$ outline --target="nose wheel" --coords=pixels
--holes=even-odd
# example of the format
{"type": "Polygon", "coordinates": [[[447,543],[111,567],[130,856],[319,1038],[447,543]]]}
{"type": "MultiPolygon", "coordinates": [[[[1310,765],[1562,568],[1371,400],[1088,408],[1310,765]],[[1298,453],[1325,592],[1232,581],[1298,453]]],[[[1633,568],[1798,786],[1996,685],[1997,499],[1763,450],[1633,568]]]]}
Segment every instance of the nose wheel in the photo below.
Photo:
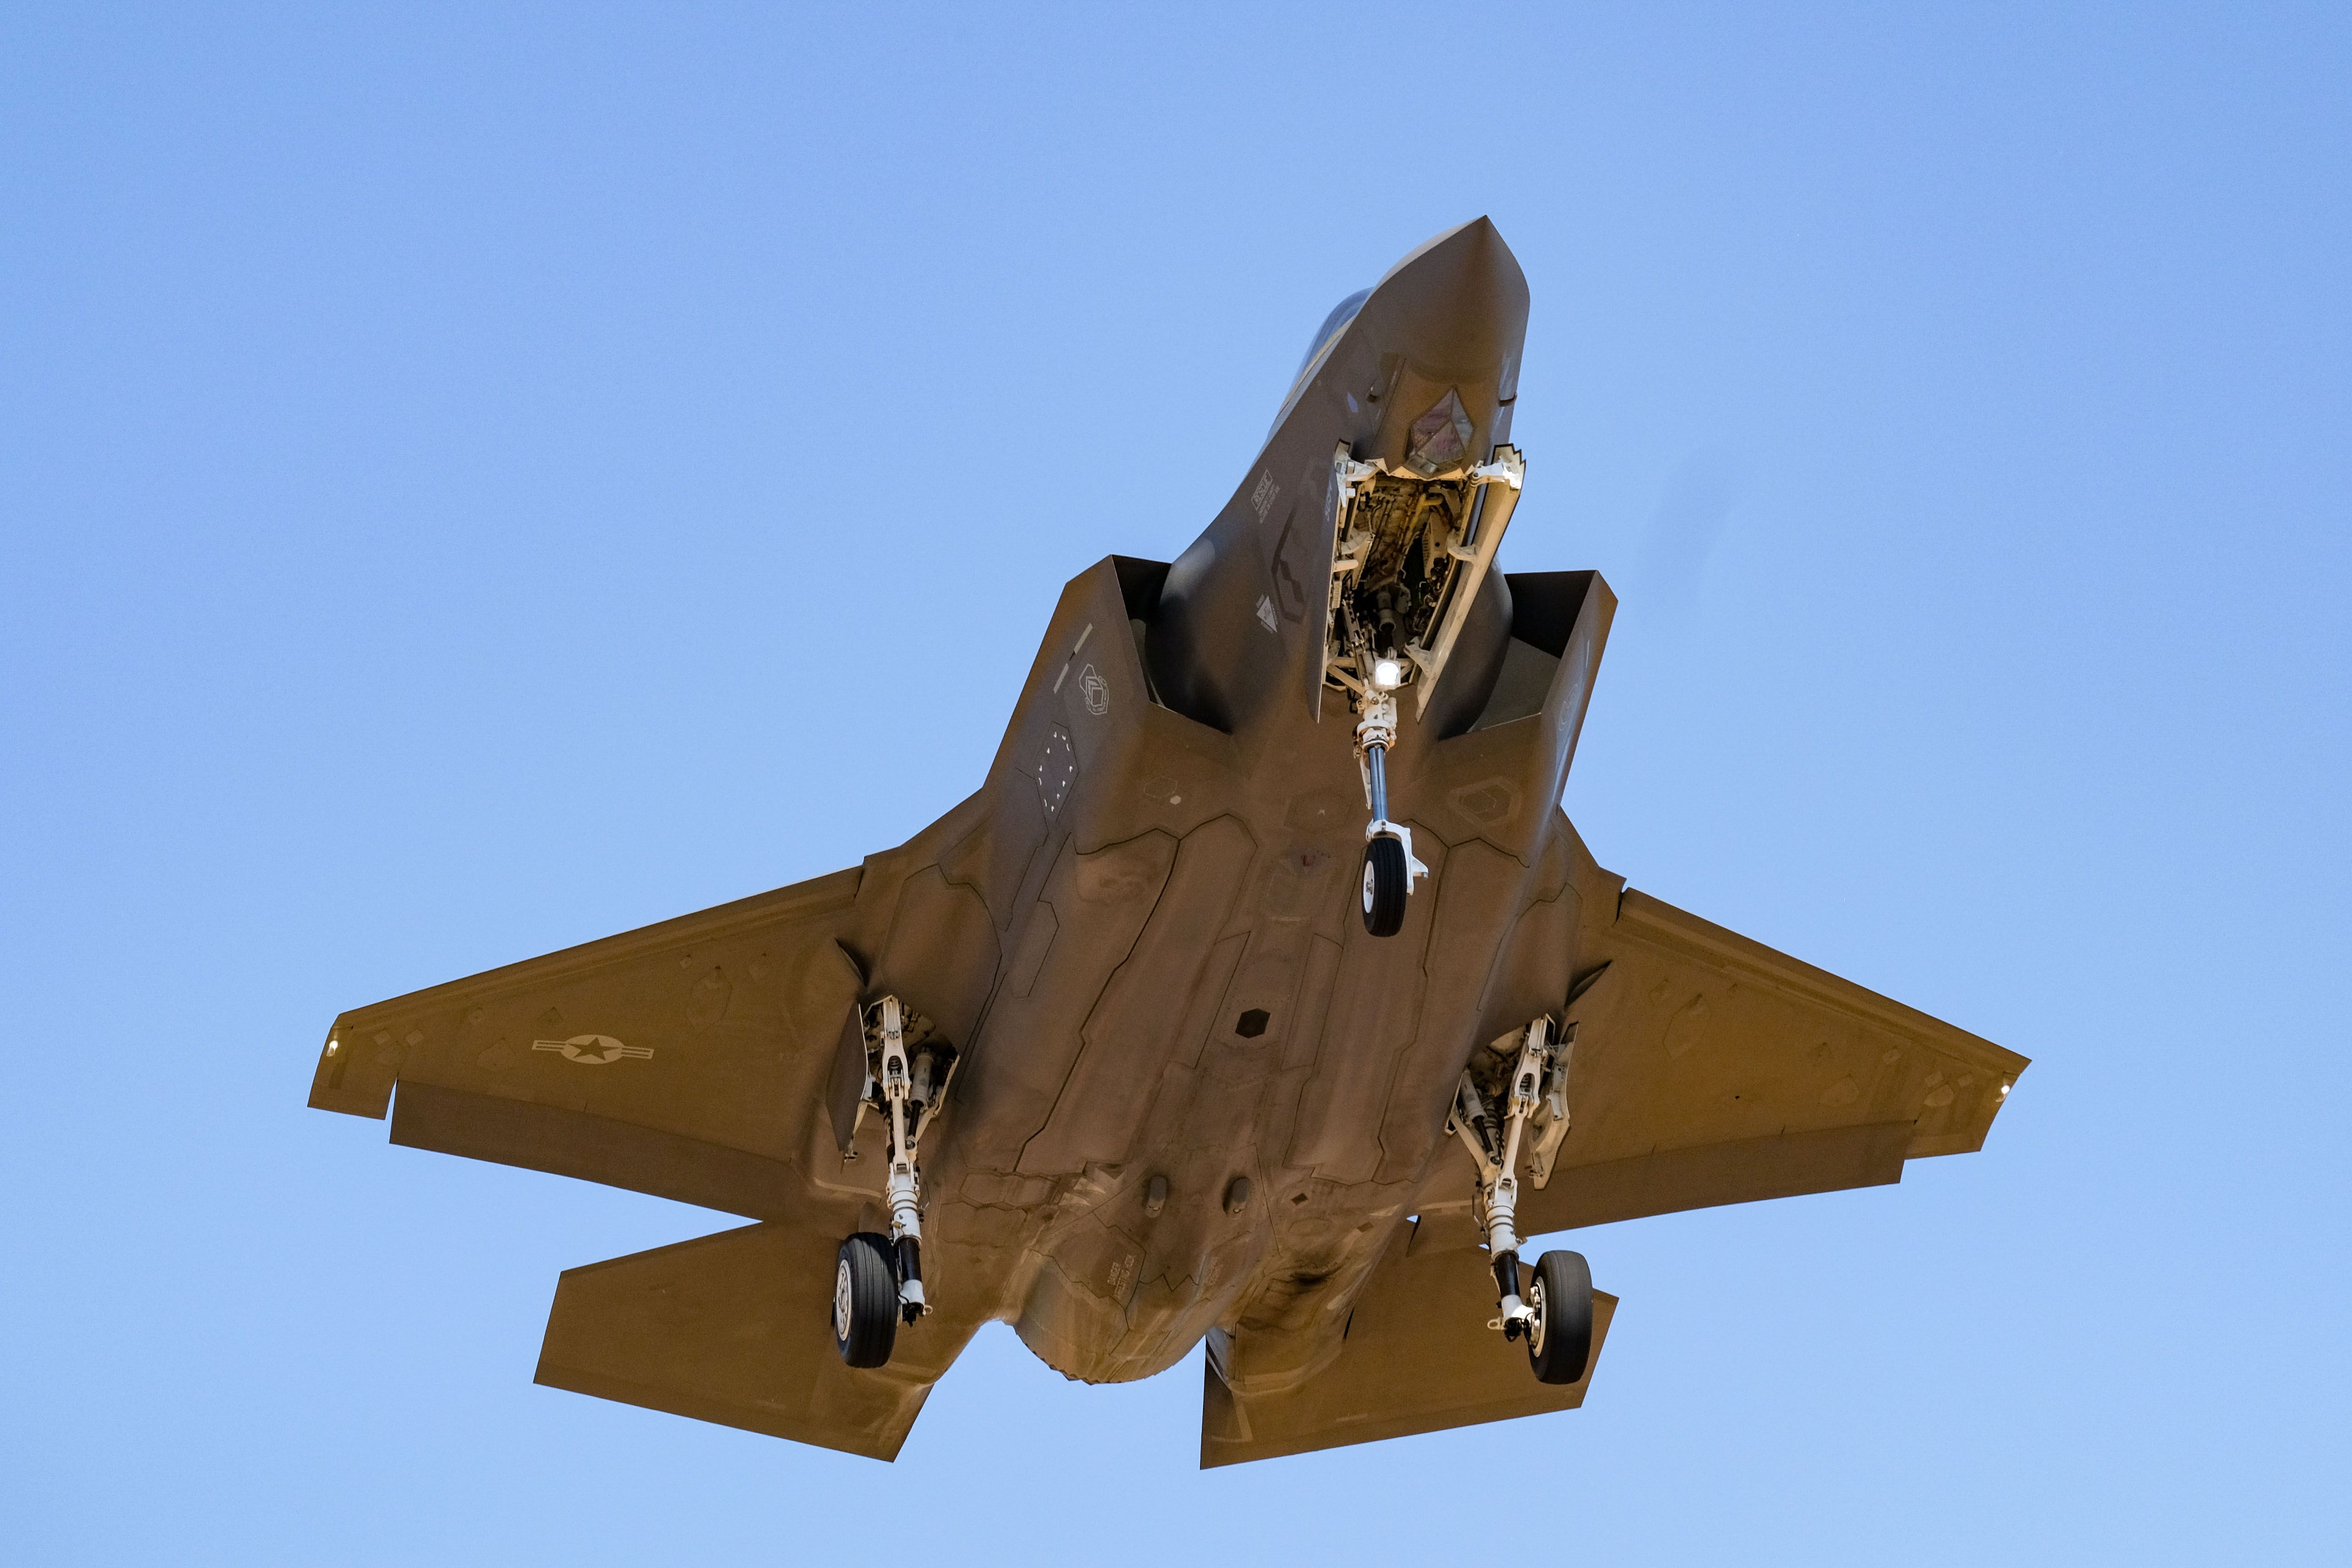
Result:
{"type": "Polygon", "coordinates": [[[1428,868],[1412,854],[1410,829],[1389,821],[1385,764],[1387,753],[1395,741],[1396,708],[1392,695],[1379,693],[1366,695],[1361,703],[1363,716],[1358,727],[1358,753],[1371,819],[1367,827],[1361,885],[1362,912],[1367,934],[1380,937],[1393,936],[1401,929],[1414,879],[1428,875],[1428,868]]]}
{"type": "Polygon", "coordinates": [[[1362,866],[1361,902],[1365,928],[1370,936],[1385,937],[1395,935],[1402,925],[1409,894],[1408,856],[1403,842],[1398,838],[1380,834],[1367,841],[1362,866]]]}

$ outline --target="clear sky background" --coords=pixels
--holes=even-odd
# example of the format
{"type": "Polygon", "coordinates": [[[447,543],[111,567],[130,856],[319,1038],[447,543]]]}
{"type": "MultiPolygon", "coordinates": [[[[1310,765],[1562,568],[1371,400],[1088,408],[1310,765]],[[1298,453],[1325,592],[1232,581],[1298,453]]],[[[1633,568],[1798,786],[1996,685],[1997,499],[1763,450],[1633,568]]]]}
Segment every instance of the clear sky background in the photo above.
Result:
{"type": "Polygon", "coordinates": [[[35,1563],[853,1562],[1040,1563],[2313,1563],[2351,1555],[2347,983],[2352,568],[2352,23],[2340,6],[1318,7],[89,7],[14,4],[0,23],[0,1557],[35,1563]],[[1641,887],[2032,1056],[1983,1154],[1914,1164],[1900,1186],[1638,1221],[1576,1239],[1623,1305],[1583,1412],[1198,1474],[1198,1358],[1148,1384],[1086,1389],[990,1329],[940,1386],[894,1468],[531,1385],[556,1273],[734,1222],[627,1193],[385,1145],[383,1125],[304,1109],[315,1052],[339,1009],[838,868],[902,840],[978,785],[1061,583],[1108,552],[1173,558],[1242,477],[1312,328],[1421,238],[1485,212],[1517,250],[1535,298],[1517,430],[1531,470],[1505,564],[1604,570],[1624,599],[1566,804],[1601,862],[1641,887]]]}

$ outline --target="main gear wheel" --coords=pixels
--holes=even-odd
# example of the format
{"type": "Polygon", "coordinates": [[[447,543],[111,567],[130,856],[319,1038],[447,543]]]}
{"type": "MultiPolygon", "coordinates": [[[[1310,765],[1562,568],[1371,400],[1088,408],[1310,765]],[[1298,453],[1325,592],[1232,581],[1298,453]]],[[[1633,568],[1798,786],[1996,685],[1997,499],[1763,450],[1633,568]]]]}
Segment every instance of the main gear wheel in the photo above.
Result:
{"type": "Polygon", "coordinates": [[[899,1283],[891,1238],[875,1232],[858,1232],[845,1239],[839,1247],[831,1315],[837,1350],[845,1364],[858,1369],[885,1365],[890,1358],[899,1321],[899,1283]]]}

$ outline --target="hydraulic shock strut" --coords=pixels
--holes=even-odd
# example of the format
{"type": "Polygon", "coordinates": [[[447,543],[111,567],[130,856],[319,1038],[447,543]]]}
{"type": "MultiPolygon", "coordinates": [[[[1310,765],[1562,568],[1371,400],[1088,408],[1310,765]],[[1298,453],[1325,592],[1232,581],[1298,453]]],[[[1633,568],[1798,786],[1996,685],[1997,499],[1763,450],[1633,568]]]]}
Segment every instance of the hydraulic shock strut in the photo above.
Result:
{"type": "Polygon", "coordinates": [[[1458,1087],[1453,1124],[1470,1152],[1480,1178],[1479,1190],[1500,1310],[1493,1324],[1513,1341],[1527,1331],[1533,1314],[1520,1296],[1516,1213],[1518,1188],[1516,1172],[1523,1135],[1537,1109],[1551,1055],[1551,1019],[1540,1017],[1527,1027],[1504,1098],[1502,1129],[1498,1138],[1492,1111],[1466,1071],[1458,1087]]]}
{"type": "Polygon", "coordinates": [[[891,1232],[898,1260],[900,1312],[909,1325],[928,1311],[920,1272],[920,1184],[915,1151],[922,1112],[916,1071],[908,1056],[905,1013],[898,998],[889,995],[879,1003],[880,1058],[879,1083],[889,1113],[889,1160],[885,1196],[891,1213],[891,1232]]]}

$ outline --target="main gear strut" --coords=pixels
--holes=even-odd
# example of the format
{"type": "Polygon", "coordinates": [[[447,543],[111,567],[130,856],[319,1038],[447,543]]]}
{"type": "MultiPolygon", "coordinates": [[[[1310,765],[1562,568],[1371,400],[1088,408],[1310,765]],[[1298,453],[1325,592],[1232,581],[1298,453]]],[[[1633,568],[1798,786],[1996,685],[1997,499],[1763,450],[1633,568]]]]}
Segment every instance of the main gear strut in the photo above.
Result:
{"type": "Polygon", "coordinates": [[[887,1117],[887,1169],[884,1194],[890,1216],[889,1249],[896,1281],[898,1314],[909,1325],[929,1311],[922,1280],[920,1248],[921,1183],[919,1164],[919,1142],[941,1108],[957,1061],[957,1052],[946,1041],[930,1038],[930,1021],[910,1010],[893,994],[861,1009],[868,1062],[866,1092],[860,1103],[859,1119],[869,1105],[887,1117]]]}
{"type": "Polygon", "coordinates": [[[1501,1314],[1488,1323],[1510,1340],[1535,1334],[1538,1311],[1522,1298],[1517,1224],[1517,1167],[1523,1143],[1527,1141],[1538,1182],[1548,1180],[1554,1157],[1569,1129],[1567,1082],[1575,1031],[1572,1023],[1555,1039],[1555,1020],[1545,1015],[1483,1047],[1462,1074],[1446,1131],[1461,1138],[1477,1170],[1476,1212],[1486,1232],[1501,1314]]]}

